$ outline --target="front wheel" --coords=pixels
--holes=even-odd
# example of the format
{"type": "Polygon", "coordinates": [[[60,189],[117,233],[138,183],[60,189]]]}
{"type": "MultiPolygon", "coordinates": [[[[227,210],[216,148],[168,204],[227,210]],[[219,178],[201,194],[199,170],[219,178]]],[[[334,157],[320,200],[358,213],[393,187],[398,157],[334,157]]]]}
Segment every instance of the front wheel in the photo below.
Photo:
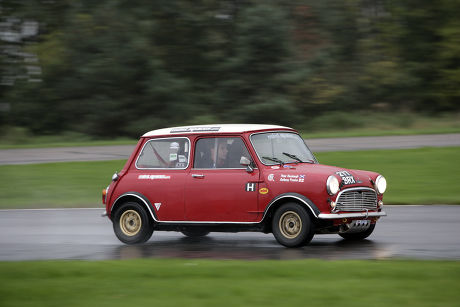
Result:
{"type": "Polygon", "coordinates": [[[145,209],[139,204],[135,202],[126,202],[119,207],[114,214],[113,223],[114,232],[120,241],[127,244],[136,244],[143,243],[149,240],[153,232],[153,222],[148,215],[145,209]]]}
{"type": "Polygon", "coordinates": [[[343,238],[347,240],[352,240],[356,241],[365,239],[366,238],[371,235],[375,228],[375,224],[371,224],[369,228],[366,230],[362,232],[352,233],[339,233],[339,235],[343,238]]]}
{"type": "Polygon", "coordinates": [[[308,213],[304,207],[296,203],[287,203],[278,208],[275,213],[272,220],[272,231],[275,238],[279,243],[287,247],[296,247],[308,244],[312,240],[314,233],[314,226],[308,213]]]}

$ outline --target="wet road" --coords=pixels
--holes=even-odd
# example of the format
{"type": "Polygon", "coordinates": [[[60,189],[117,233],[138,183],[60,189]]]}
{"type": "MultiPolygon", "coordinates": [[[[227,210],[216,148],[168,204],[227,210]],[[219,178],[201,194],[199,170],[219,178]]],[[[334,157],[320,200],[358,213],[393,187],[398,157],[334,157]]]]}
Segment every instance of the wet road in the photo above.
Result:
{"type": "MultiPolygon", "coordinates": [[[[426,147],[435,147],[460,146],[460,134],[438,134],[436,135],[389,136],[373,137],[326,138],[324,139],[309,139],[305,141],[313,152],[336,151],[367,150],[374,149],[402,149],[426,147]]],[[[127,159],[133,150],[134,145],[122,145],[118,146],[67,147],[57,148],[13,149],[0,150],[0,165],[12,164],[48,163],[53,162],[84,161],[109,160],[118,160],[127,159]]]]}
{"type": "Polygon", "coordinates": [[[346,242],[337,235],[316,235],[310,245],[302,248],[288,249],[278,244],[271,234],[251,233],[212,233],[207,237],[199,239],[190,239],[177,232],[155,232],[150,240],[145,245],[133,246],[125,245],[118,241],[113,233],[111,222],[106,218],[99,217],[103,209],[61,209],[39,210],[0,210],[0,260],[10,261],[52,259],[84,259],[88,260],[107,259],[153,258],[250,259],[300,259],[304,258],[337,259],[375,259],[398,258],[429,259],[460,259],[460,206],[440,206],[388,206],[384,209],[389,215],[380,220],[374,233],[368,239],[361,242],[346,242]]]}

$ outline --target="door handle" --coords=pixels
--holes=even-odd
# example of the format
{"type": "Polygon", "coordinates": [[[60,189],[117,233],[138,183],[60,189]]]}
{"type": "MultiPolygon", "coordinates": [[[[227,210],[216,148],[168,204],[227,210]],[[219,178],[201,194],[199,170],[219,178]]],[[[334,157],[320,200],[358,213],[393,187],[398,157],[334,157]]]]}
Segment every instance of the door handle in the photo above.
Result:
{"type": "Polygon", "coordinates": [[[203,179],[205,176],[202,174],[192,174],[193,179],[194,178],[203,179]]]}

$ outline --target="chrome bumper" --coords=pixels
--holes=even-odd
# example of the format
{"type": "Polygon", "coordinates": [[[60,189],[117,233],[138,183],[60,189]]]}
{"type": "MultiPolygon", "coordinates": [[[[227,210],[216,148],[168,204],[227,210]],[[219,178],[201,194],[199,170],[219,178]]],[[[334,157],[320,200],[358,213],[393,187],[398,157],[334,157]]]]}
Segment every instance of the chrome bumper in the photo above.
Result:
{"type": "Polygon", "coordinates": [[[108,216],[107,211],[104,211],[102,215],[101,213],[101,217],[105,217],[108,216]]]}
{"type": "Polygon", "coordinates": [[[360,218],[377,217],[386,216],[387,214],[383,211],[379,212],[366,212],[346,213],[332,213],[328,214],[324,213],[320,213],[318,216],[319,219],[332,219],[353,218],[360,218]]]}

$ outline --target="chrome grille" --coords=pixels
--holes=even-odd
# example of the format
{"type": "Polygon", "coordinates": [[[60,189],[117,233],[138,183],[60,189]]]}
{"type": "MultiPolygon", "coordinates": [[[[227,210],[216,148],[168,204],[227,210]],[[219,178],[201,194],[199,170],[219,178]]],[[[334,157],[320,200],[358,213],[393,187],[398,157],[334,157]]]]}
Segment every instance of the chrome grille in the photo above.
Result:
{"type": "Polygon", "coordinates": [[[377,196],[375,191],[371,189],[356,188],[354,189],[348,189],[343,191],[339,193],[336,203],[337,203],[336,208],[337,211],[365,211],[366,209],[371,210],[377,210],[377,196]]]}

